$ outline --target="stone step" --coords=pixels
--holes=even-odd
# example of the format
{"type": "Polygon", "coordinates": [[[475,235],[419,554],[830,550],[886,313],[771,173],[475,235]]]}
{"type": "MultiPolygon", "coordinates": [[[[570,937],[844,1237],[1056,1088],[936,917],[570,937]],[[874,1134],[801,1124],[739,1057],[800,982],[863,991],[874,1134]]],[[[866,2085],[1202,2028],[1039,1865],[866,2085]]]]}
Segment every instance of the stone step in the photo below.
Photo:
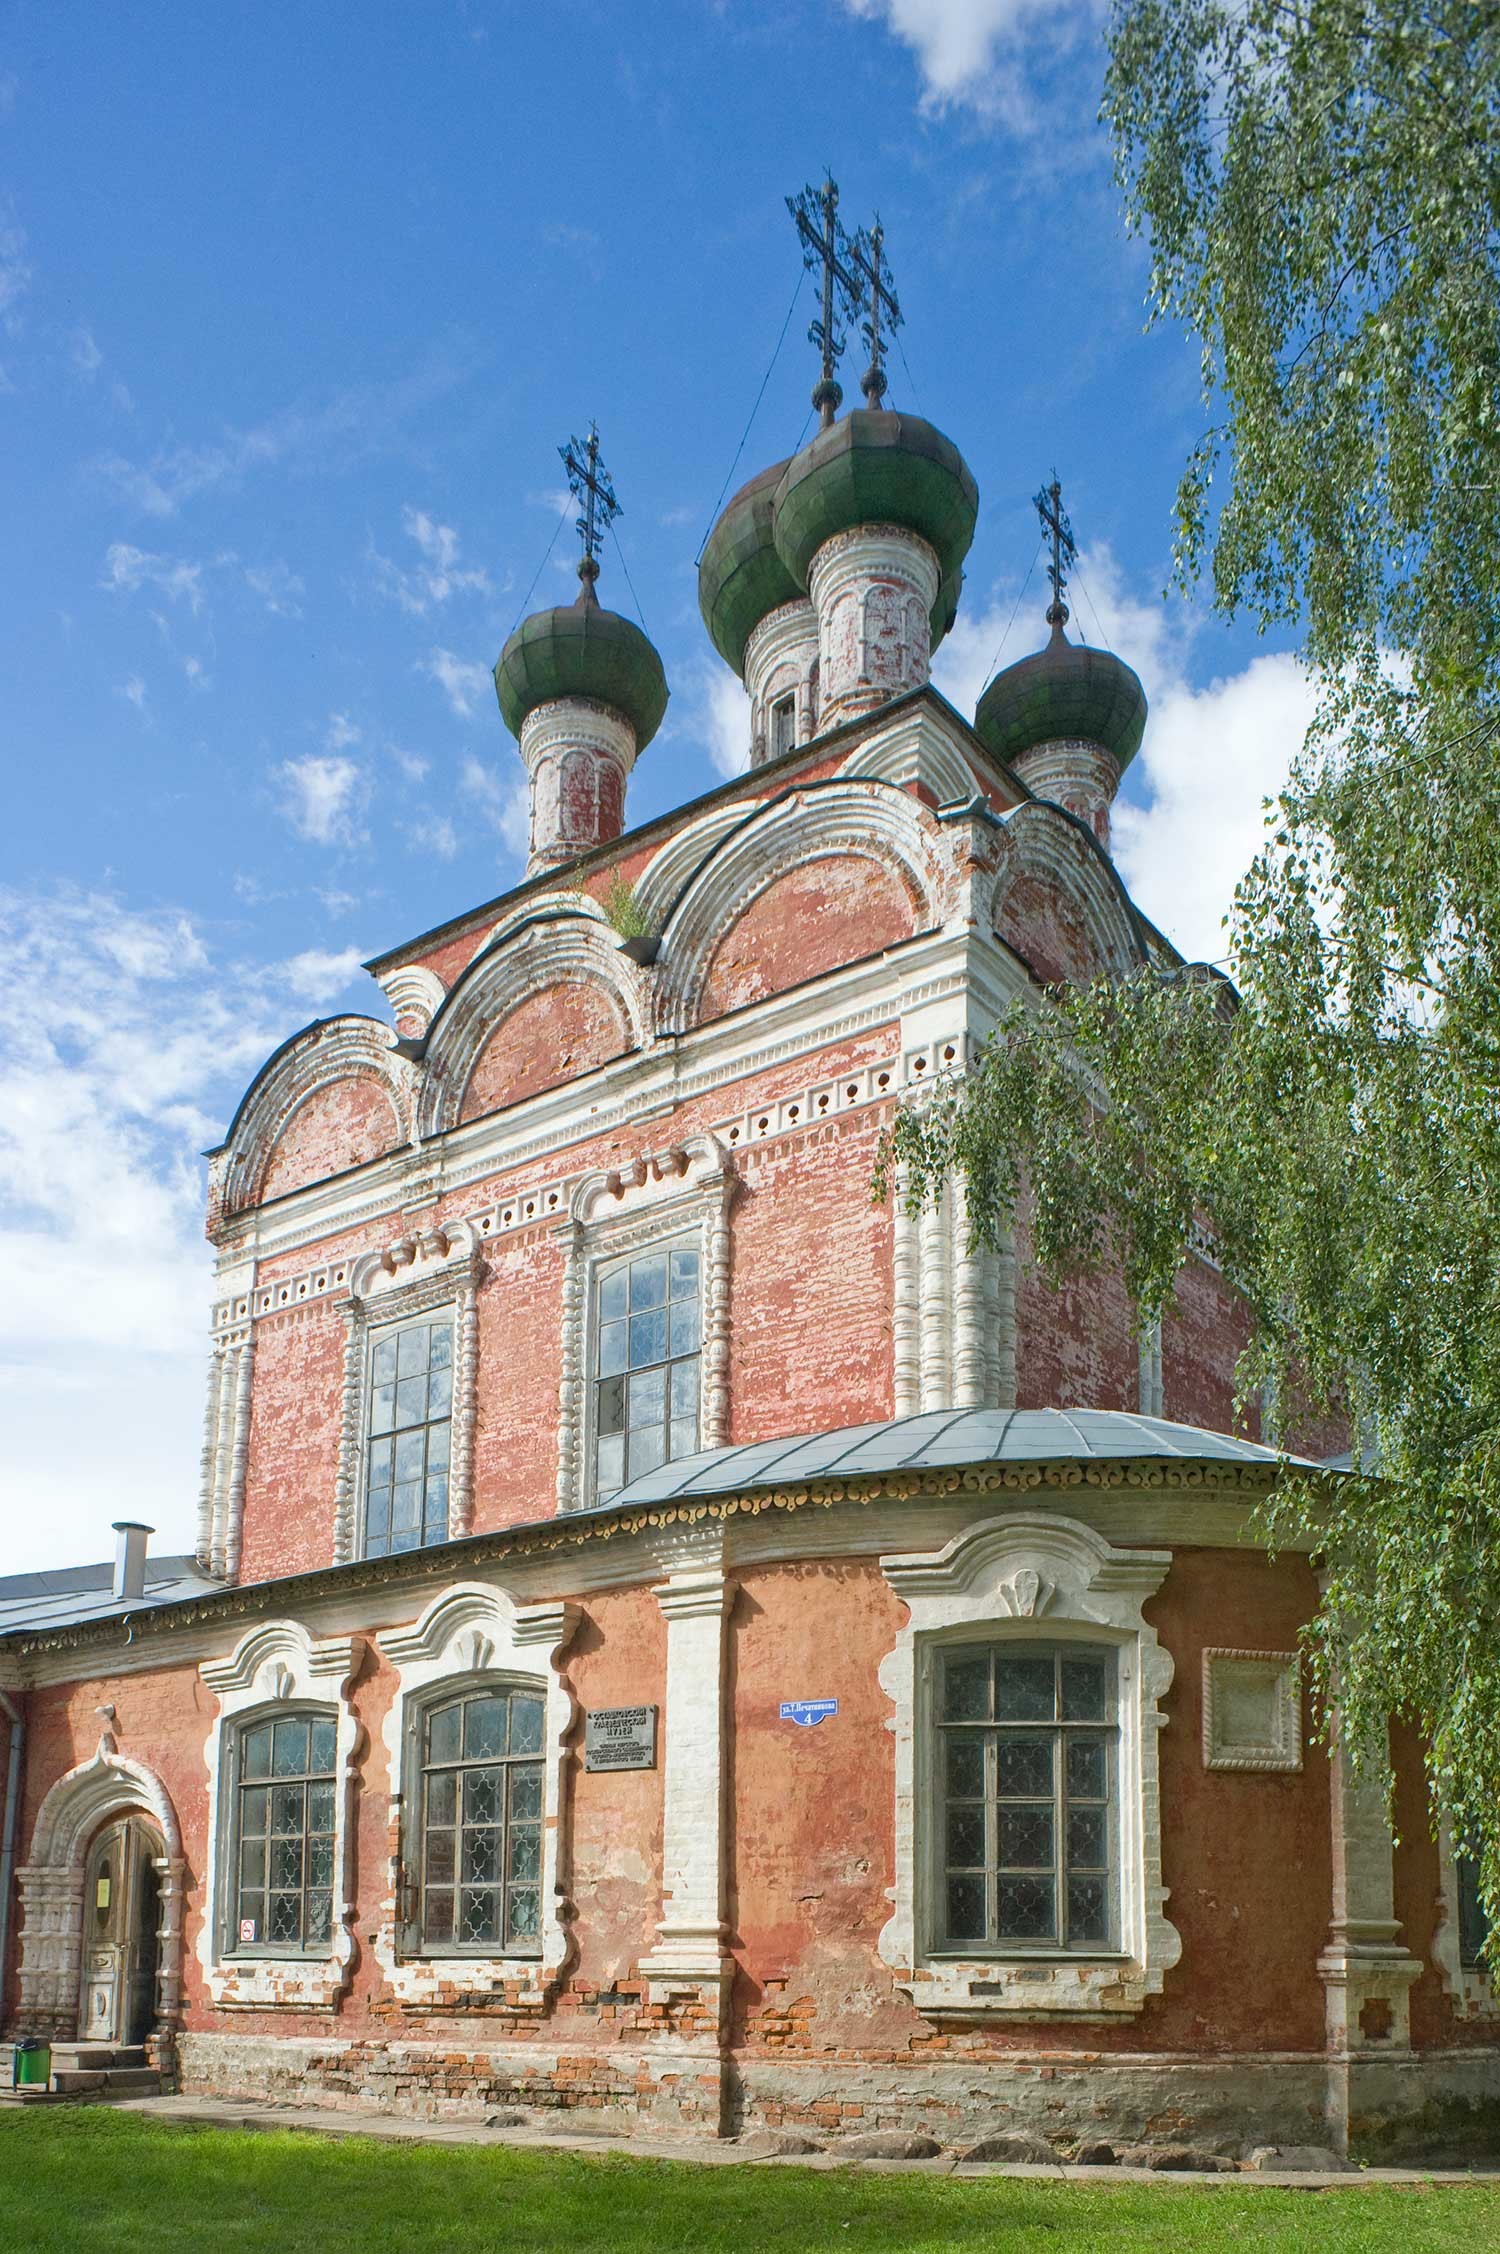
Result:
{"type": "Polygon", "coordinates": [[[144,2045],[110,2045],[99,2043],[59,2043],[52,2047],[52,2062],[54,2070],[91,2072],[143,2067],[148,2063],[144,2045]]]}
{"type": "Polygon", "coordinates": [[[160,2093],[160,2076],[153,2068],[128,2066],[105,2069],[60,2068],[53,2071],[53,2088],[59,2095],[137,2096],[160,2093]]]}

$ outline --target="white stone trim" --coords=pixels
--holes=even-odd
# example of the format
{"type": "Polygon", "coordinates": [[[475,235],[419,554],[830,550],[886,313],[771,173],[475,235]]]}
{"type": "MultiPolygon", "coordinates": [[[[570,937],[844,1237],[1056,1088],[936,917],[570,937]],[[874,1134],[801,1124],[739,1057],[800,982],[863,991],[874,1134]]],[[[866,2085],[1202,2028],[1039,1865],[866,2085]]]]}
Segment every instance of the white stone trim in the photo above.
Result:
{"type": "Polygon", "coordinates": [[[910,1211],[910,1172],[902,1168],[894,1184],[892,1291],[894,1414],[900,1416],[948,1408],[1007,1408],[1015,1406],[1018,1339],[1016,1312],[1016,1265],[1012,1232],[1008,1227],[996,1249],[971,1242],[965,1185],[951,1181],[915,1215],[910,1211]]]}
{"type": "Polygon", "coordinates": [[[1172,1680],[1174,1664],[1141,1611],[1167,1575],[1171,1552],[1116,1548],[1091,1528],[1065,1517],[1029,1510],[1004,1513],[975,1524],[936,1552],[880,1560],[887,1582],[908,1607],[909,1619],[880,1668],[880,1682],[895,1708],[895,1879],[892,1916],[880,1935],[879,1953],[920,2011],[933,2016],[1112,2019],[1139,2011],[1181,1955],[1180,1937],[1164,1913],[1168,1893],[1162,1882],[1158,1733],[1167,1723],[1160,1704],[1172,1680]],[[1118,1653],[1119,1951],[1110,1953],[978,1959],[936,1953],[926,1935],[934,1910],[929,1819],[933,1655],[942,1646],[976,1637],[1046,1640],[1110,1643],[1118,1653]]]}
{"type": "Polygon", "coordinates": [[[441,1005],[446,991],[437,975],[423,965],[405,964],[383,973],[379,982],[398,1022],[406,1019],[420,1038],[441,1005]]]}
{"type": "Polygon", "coordinates": [[[457,1222],[399,1240],[380,1253],[365,1256],[349,1264],[349,1297],[343,1308],[347,1325],[342,1393],[340,1438],[334,1500],[334,1561],[342,1564],[361,1553],[369,1357],[371,1334],[451,1308],[454,1322],[448,1538],[458,1538],[471,1531],[473,1508],[473,1441],[477,1411],[477,1294],[483,1271],[482,1255],[469,1227],[457,1222]]]}
{"type": "Polygon", "coordinates": [[[378,1020],[352,1013],[311,1026],[276,1053],[252,1084],[226,1141],[209,1159],[209,1207],[211,1223],[258,1203],[268,1162],[292,1115],[314,1094],[349,1078],[368,1078],[379,1084],[393,1111],[393,1142],[399,1145],[411,1139],[414,1079],[411,1065],[396,1053],[394,1029],[378,1020]]]}
{"type": "Polygon", "coordinates": [[[332,2009],[348,1983],[355,1951],[354,1807],[357,1759],[363,1734],[348,1694],[365,1652],[359,1635],[314,1639],[299,1621],[266,1621],[247,1632],[227,1659],[202,1663],[199,1674],[220,1705],[205,1746],[210,1824],[205,1899],[198,1954],[211,2002],[222,2009],[332,2009]],[[224,1947],[230,1908],[234,1814],[230,1804],[229,1738],[256,1712],[292,1705],[331,1708],[336,1717],[334,1874],[332,1942],[328,1955],[240,1958],[224,1947]]]}
{"type": "Polygon", "coordinates": [[[651,2003],[666,2003],[687,1993],[716,1990],[721,2009],[734,1968],[727,1946],[724,1894],[724,1716],[725,1624],[733,1593],[724,1571],[721,1533],[715,1528],[704,1534],[688,1534],[663,1554],[669,1573],[655,1593],[667,1624],[666,1684],[663,1723],[663,1912],[651,1950],[639,1961],[651,2003]]]}
{"type": "Polygon", "coordinates": [[[202,1455],[197,1550],[198,1561],[214,1574],[233,1581],[238,1575],[249,1437],[255,1339],[250,1324],[242,1320],[220,1332],[215,1339],[210,1361],[202,1455]]]}
{"type": "Polygon", "coordinates": [[[818,733],[819,640],[817,615],[810,601],[800,598],[777,607],[759,621],[746,641],[742,672],[750,704],[750,765],[758,768],[774,755],[770,739],[770,708],[789,693],[795,700],[793,747],[807,743],[818,733]]]}
{"type": "Polygon", "coordinates": [[[942,577],[936,551],[919,535],[895,524],[868,524],[837,532],[816,550],[808,566],[808,590],[818,616],[820,723],[825,729],[926,684],[930,670],[930,614],[942,577]]]}
{"type": "Polygon", "coordinates": [[[1203,1760],[1207,1770],[1297,1772],[1303,1765],[1300,1653],[1206,1646],[1202,1654],[1203,1760]],[[1235,1705],[1247,1697],[1256,1701],[1260,1726],[1251,1729],[1235,1705]]]}
{"type": "Polygon", "coordinates": [[[1146,961],[1142,938],[1106,853],[1091,831],[1049,801],[1032,799],[1002,816],[1005,854],[996,877],[992,915],[996,932],[1007,945],[1015,945],[1005,927],[1010,890],[1020,876],[1028,874],[1077,905],[1098,969],[1128,976],[1146,961]]]}
{"type": "Polygon", "coordinates": [[[1500,2016],[1500,1991],[1491,1975],[1483,1969],[1466,1966],[1462,1963],[1456,1859],[1450,1824],[1443,1818],[1438,1827],[1439,1886],[1438,1919],[1432,1943],[1432,1957],[1459,2020],[1492,2020],[1500,2016]]]}
{"type": "Polygon", "coordinates": [[[618,811],[623,822],[625,787],[637,753],[636,730],[620,711],[580,695],[548,700],[532,708],[520,724],[519,751],[529,773],[530,799],[528,876],[569,861],[620,833],[603,819],[602,786],[606,772],[613,770],[618,782],[618,811]],[[592,819],[578,832],[564,827],[567,808],[563,780],[566,767],[576,759],[588,770],[593,786],[592,819]]]}
{"type": "Polygon", "coordinates": [[[379,1646],[396,1673],[397,1687],[383,1730],[398,1846],[372,1947],[392,1991],[404,2007],[435,2009],[457,1992],[469,1997],[504,1995],[511,2009],[541,2010],[569,1963],[572,1942],[563,1913],[568,1889],[567,1740],[578,1712],[560,1661],[580,1617],[578,1607],[566,1601],[518,1606],[502,1587],[457,1582],[432,1600],[413,1627],[380,1631],[379,1646]],[[418,1850],[409,1828],[419,1820],[420,1716],[433,1691],[458,1689],[464,1681],[538,1689],[545,1699],[540,1942],[539,1954],[476,1958],[471,1955],[444,1957],[404,1949],[399,1891],[418,1850]]]}
{"type": "Polygon", "coordinates": [[[731,1158],[713,1135],[701,1134],[626,1169],[596,1171],[582,1178],[570,1198],[569,1217],[560,1232],[566,1251],[559,1409],[558,1511],[586,1508],[593,1502],[594,1390],[592,1382],[599,1270],[625,1254],[687,1236],[696,1238],[700,1256],[702,1337],[700,1371],[699,1447],[706,1450],[724,1445],[728,1436],[729,1293],[729,1207],[737,1182],[731,1158]]]}
{"type": "Polygon", "coordinates": [[[874,777],[907,790],[924,787],[940,807],[971,801],[980,787],[975,772],[956,743],[932,726],[930,713],[911,709],[883,728],[870,732],[847,756],[838,770],[841,777],[874,777]]]}
{"type": "Polygon", "coordinates": [[[1037,797],[1060,806],[1086,823],[1107,852],[1110,841],[1110,809],[1120,783],[1120,770],[1112,754],[1104,747],[1086,739],[1046,739],[1018,754],[1012,763],[1013,770],[1037,797]]]}
{"type": "Polygon", "coordinates": [[[158,2027],[171,2029],[180,2017],[186,1868],[176,1810],[161,1778],[148,1766],[119,1753],[113,1733],[107,1727],[94,1754],[53,1783],[38,1809],[28,1860],[15,1872],[22,1918],[18,1950],[19,2024],[24,2028],[70,2038],[78,2022],[83,1952],[85,1862],[91,1843],[105,1824],[122,1816],[142,1816],[159,1835],[163,1852],[153,1860],[161,1882],[155,2015],[158,2027]]]}

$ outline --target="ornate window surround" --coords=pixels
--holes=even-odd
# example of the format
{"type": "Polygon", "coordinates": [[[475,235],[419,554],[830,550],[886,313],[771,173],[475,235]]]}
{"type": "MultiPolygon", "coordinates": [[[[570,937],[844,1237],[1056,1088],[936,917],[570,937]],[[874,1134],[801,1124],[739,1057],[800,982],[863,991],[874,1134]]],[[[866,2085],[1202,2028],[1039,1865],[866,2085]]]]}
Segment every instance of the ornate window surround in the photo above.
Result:
{"type": "Polygon", "coordinates": [[[1481,1969],[1464,1965],[1461,1954],[1457,1867],[1450,1826],[1444,1818],[1439,1825],[1437,1842],[1439,1861],[1439,1914],[1432,1944],[1432,1956],[1459,2019],[1493,2019],[1500,2017],[1500,1991],[1491,1977],[1481,1969]]]}
{"type": "Polygon", "coordinates": [[[509,2008],[541,2012],[569,1962],[573,1946],[564,1913],[567,1884],[567,1741],[578,1711],[559,1662],[580,1618],[579,1607],[565,1601],[518,1606],[502,1588],[465,1581],[440,1592],[411,1628],[380,1631],[380,1651],[396,1671],[397,1686],[384,1727],[393,1820],[392,1884],[374,1940],[374,1953],[398,2001],[408,2009],[453,2009],[457,1998],[504,1999],[509,2008]],[[405,1867],[414,1864],[416,1844],[409,1831],[419,1807],[420,1721],[431,1694],[487,1681],[544,1692],[543,1788],[540,1953],[486,1958],[409,1953],[403,1944],[400,1894],[405,1867]]]}
{"type": "Polygon", "coordinates": [[[354,1956],[353,1808],[356,1760],[363,1732],[349,1698],[350,1685],[363,1659],[364,1642],[357,1636],[316,1640],[299,1621],[263,1622],[245,1634],[229,1659],[202,1664],[200,1678],[218,1696],[219,1710],[205,1747],[210,1823],[205,1915],[197,1949],[212,2003],[223,2009],[331,2009],[346,1987],[354,1956]],[[233,1864],[233,1812],[230,1805],[230,1744],[243,1722],[258,1711],[286,1706],[330,1707],[336,1715],[333,1939],[327,1956],[239,1957],[226,1952],[233,1864]]]}
{"type": "Polygon", "coordinates": [[[594,1389],[592,1384],[600,1270],[622,1257],[675,1239],[694,1238],[700,1253],[702,1331],[699,1447],[705,1450],[724,1445],[728,1429],[729,1208],[737,1180],[732,1160],[717,1138],[704,1132],[667,1151],[626,1169],[589,1173],[570,1198],[569,1218],[559,1232],[566,1246],[559,1418],[558,1510],[565,1513],[590,1507],[594,1499],[594,1389]]]}
{"type": "Polygon", "coordinates": [[[931,2016],[1113,2019],[1140,2011],[1181,1955],[1180,1936],[1165,1915],[1166,1890],[1162,1883],[1158,1732],[1167,1723],[1160,1704],[1173,1678],[1173,1663],[1141,1611],[1170,1568],[1171,1552],[1117,1548],[1081,1522],[1040,1512],[1015,1511],[981,1521],[935,1553],[881,1559],[886,1582],[908,1607],[909,1617],[878,1673],[892,1705],[896,1752],[894,1909],[880,1937],[879,1953],[920,2011],[931,2016]],[[983,1961],[934,1948],[936,1838],[930,1815],[934,1654],[939,1647],[975,1638],[1028,1640],[1040,1634],[1050,1642],[1110,1643],[1117,1649],[1119,1840],[1118,1950],[1001,1956],[983,1961]]]}
{"type": "Polygon", "coordinates": [[[345,1563],[361,1554],[369,1351],[371,1334],[451,1308],[454,1319],[452,1426],[449,1484],[449,1539],[460,1538],[472,1529],[473,1441],[476,1415],[478,1342],[477,1293],[484,1268],[479,1241],[467,1223],[453,1222],[405,1238],[381,1252],[358,1259],[351,1272],[344,1365],[340,1440],[335,1492],[334,1562],[345,1563]]]}

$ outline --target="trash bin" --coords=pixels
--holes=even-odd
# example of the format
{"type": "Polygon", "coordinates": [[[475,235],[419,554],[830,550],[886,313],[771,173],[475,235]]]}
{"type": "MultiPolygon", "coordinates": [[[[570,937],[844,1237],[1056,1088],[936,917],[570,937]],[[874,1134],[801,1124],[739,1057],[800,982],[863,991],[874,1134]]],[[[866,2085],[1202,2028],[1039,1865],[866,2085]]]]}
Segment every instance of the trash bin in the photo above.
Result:
{"type": "Polygon", "coordinates": [[[51,2072],[51,2051],[49,2043],[37,2038],[25,2038],[16,2042],[13,2048],[13,2087],[46,2088],[50,2086],[51,2072]]]}

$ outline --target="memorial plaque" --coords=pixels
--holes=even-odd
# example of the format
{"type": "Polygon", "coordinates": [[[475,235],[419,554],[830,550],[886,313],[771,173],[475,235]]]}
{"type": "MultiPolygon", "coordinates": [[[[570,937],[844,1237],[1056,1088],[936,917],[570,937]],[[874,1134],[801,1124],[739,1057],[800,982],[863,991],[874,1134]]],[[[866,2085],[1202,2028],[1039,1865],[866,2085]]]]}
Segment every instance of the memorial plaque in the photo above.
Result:
{"type": "Polygon", "coordinates": [[[593,1711],[586,1716],[585,1767],[589,1771],[653,1769],[656,1764],[657,1709],[655,1705],[593,1711]]]}

